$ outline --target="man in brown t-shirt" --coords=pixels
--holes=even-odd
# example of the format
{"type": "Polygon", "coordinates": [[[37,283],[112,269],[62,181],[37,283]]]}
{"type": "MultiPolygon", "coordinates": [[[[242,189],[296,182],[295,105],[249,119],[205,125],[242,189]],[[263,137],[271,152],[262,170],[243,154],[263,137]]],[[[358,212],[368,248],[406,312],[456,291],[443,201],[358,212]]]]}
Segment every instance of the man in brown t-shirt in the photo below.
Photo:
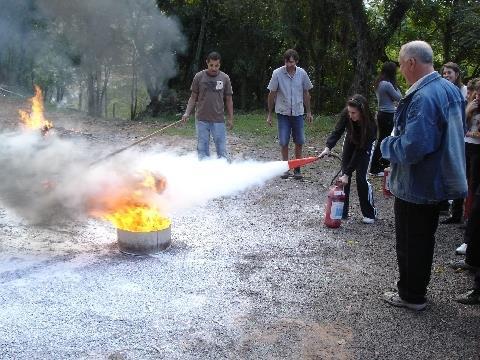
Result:
{"type": "Polygon", "coordinates": [[[230,131],[233,127],[233,101],[232,97],[233,93],[229,76],[220,70],[220,54],[216,52],[212,52],[206,58],[207,69],[199,72],[195,75],[191,87],[191,95],[188,101],[187,108],[182,118],[184,122],[188,121],[191,111],[196,107],[195,120],[197,139],[197,151],[199,160],[210,156],[209,146],[211,134],[216,147],[217,157],[228,158],[226,147],[226,132],[224,114],[224,104],[226,105],[228,117],[227,124],[230,131]]]}

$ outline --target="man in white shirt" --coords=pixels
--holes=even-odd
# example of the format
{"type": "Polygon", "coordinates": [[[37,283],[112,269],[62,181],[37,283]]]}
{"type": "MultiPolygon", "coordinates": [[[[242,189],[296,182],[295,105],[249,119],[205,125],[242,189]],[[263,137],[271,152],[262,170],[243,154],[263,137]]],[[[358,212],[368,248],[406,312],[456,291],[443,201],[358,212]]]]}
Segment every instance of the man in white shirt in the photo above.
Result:
{"type": "MultiPolygon", "coordinates": [[[[288,151],[289,142],[291,135],[295,144],[295,158],[302,158],[302,148],[305,141],[304,126],[304,115],[306,111],[306,121],[311,123],[313,119],[310,107],[310,96],[309,91],[313,86],[305,70],[297,66],[299,58],[298,54],[294,49],[289,49],[284,54],[285,65],[274,70],[268,86],[269,93],[268,98],[268,108],[267,123],[272,127],[272,113],[275,103],[275,112],[277,115],[279,141],[281,148],[282,160],[286,161],[289,160],[288,151]]],[[[303,179],[299,168],[294,168],[294,179],[303,179]]],[[[287,171],[281,178],[288,178],[291,172],[287,171]]]]}

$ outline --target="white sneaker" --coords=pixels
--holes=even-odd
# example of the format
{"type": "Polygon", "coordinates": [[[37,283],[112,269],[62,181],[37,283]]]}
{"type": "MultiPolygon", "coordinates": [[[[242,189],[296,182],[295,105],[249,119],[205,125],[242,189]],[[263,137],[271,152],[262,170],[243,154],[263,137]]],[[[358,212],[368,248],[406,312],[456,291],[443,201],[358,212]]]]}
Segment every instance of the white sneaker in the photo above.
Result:
{"type": "Polygon", "coordinates": [[[455,252],[458,255],[465,255],[466,253],[467,245],[468,244],[464,243],[458,247],[455,252]]]}
{"type": "Polygon", "coordinates": [[[420,311],[425,309],[427,304],[425,303],[418,304],[414,303],[410,303],[400,298],[399,294],[396,292],[392,292],[388,291],[383,294],[383,300],[390,304],[391,305],[398,307],[402,307],[410,309],[416,311],[420,311]]]}
{"type": "Polygon", "coordinates": [[[362,222],[365,224],[373,224],[375,221],[375,219],[369,218],[367,217],[363,217],[362,222]]]}

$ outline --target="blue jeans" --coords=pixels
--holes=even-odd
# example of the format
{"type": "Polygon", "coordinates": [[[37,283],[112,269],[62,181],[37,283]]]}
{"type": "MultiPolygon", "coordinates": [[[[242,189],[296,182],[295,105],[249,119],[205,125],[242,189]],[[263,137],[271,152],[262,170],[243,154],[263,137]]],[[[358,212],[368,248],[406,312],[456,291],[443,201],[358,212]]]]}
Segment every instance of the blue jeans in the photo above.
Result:
{"type": "Polygon", "coordinates": [[[294,143],[298,145],[302,145],[305,143],[304,126],[304,115],[294,116],[283,115],[277,113],[278,130],[278,134],[280,146],[288,146],[291,134],[294,143]]]}
{"type": "Polygon", "coordinates": [[[210,152],[209,148],[210,142],[210,135],[212,136],[215,146],[218,159],[219,158],[224,158],[228,159],[226,148],[226,128],[224,122],[213,122],[198,120],[195,121],[197,140],[197,151],[199,159],[210,157],[210,152]]]}

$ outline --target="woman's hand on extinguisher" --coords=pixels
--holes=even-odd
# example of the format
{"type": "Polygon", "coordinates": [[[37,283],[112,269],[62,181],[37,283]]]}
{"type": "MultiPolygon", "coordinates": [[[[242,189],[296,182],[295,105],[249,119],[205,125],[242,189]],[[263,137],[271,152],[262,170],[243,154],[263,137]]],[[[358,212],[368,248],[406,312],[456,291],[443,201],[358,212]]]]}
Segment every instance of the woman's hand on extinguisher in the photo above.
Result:
{"type": "Polygon", "coordinates": [[[330,149],[328,147],[324,147],[326,148],[320,153],[319,158],[322,158],[330,154],[330,149]]]}
{"type": "Polygon", "coordinates": [[[343,184],[345,185],[348,184],[349,178],[349,176],[345,174],[340,177],[339,178],[339,179],[342,183],[343,184]]]}

